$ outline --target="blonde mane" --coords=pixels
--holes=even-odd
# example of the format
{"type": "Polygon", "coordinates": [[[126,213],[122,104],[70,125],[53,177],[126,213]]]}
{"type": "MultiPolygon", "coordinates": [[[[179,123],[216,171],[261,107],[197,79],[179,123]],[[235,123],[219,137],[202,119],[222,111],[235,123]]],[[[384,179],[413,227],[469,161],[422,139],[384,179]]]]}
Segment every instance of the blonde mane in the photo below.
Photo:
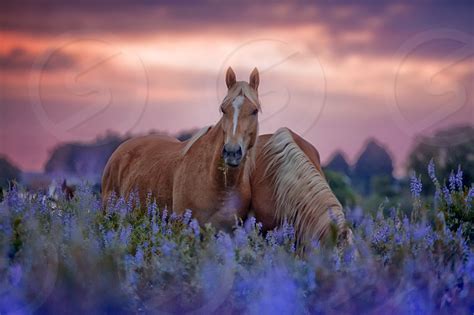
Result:
{"type": "Polygon", "coordinates": [[[181,155],[183,155],[184,156],[194,144],[194,143],[208,132],[212,127],[213,126],[206,126],[208,127],[204,127],[197,132],[188,140],[187,141],[185,146],[182,150],[181,155]]]}
{"type": "Polygon", "coordinates": [[[333,193],[324,177],[297,144],[294,140],[290,131],[286,128],[280,128],[263,147],[261,158],[267,163],[263,178],[271,181],[274,187],[274,195],[276,207],[275,212],[275,217],[280,223],[286,220],[294,226],[297,240],[305,246],[313,239],[318,240],[325,238],[329,233],[331,224],[335,224],[338,231],[338,240],[342,232],[344,238],[351,238],[350,231],[345,226],[345,219],[341,204],[333,193]]]}

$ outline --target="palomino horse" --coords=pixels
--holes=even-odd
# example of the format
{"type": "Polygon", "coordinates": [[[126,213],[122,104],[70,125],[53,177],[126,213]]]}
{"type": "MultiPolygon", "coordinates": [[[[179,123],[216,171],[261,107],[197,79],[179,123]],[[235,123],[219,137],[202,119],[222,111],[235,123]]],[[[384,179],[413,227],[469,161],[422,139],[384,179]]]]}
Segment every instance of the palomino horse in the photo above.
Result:
{"type": "Polygon", "coordinates": [[[264,230],[270,230],[280,225],[285,220],[294,225],[297,242],[303,246],[308,246],[312,240],[327,241],[332,235],[336,236],[338,247],[342,248],[352,242],[352,231],[347,227],[342,207],[330,188],[326,180],[320,164],[319,152],[308,142],[298,135],[287,128],[281,128],[272,135],[262,135],[258,137],[255,169],[251,176],[252,196],[252,209],[257,221],[261,222],[264,230]]]}
{"type": "Polygon", "coordinates": [[[171,137],[152,135],[131,139],[120,145],[110,158],[104,170],[102,181],[103,202],[107,201],[111,194],[127,197],[137,189],[142,203],[150,191],[160,207],[168,207],[178,214],[182,214],[187,209],[191,209],[200,224],[209,222],[221,229],[230,229],[235,223],[235,217],[246,217],[251,199],[250,176],[254,163],[255,155],[255,145],[258,134],[258,114],[260,107],[258,96],[259,74],[256,68],[251,72],[249,83],[236,80],[233,70],[229,68],[226,74],[227,95],[220,106],[222,116],[215,126],[203,129],[187,142],[181,142],[171,137]]]}

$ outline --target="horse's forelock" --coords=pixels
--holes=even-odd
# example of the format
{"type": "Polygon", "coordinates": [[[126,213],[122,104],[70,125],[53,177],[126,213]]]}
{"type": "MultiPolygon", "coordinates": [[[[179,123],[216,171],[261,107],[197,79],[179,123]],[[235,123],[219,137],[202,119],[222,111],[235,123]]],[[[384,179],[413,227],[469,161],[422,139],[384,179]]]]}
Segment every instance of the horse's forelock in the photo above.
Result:
{"type": "Polygon", "coordinates": [[[231,104],[234,100],[235,98],[239,96],[243,96],[245,97],[256,106],[259,111],[261,111],[261,107],[257,92],[253,89],[252,89],[248,83],[243,81],[238,81],[228,92],[222,103],[222,105],[231,104]]]}

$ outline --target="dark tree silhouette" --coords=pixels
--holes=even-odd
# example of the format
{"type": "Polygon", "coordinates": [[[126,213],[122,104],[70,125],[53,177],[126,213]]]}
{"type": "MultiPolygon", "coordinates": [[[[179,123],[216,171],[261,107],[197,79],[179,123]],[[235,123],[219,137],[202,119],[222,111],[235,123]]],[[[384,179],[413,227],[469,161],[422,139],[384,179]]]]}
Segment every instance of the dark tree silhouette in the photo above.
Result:
{"type": "Polygon", "coordinates": [[[21,170],[11,162],[8,159],[8,158],[4,156],[0,156],[0,192],[2,188],[3,189],[7,189],[8,188],[11,181],[19,181],[20,179],[21,174],[21,170]]]}
{"type": "Polygon", "coordinates": [[[91,176],[99,178],[108,159],[115,149],[126,139],[114,134],[108,134],[106,137],[100,138],[93,142],[89,143],[65,143],[60,145],[55,148],[45,166],[45,172],[50,174],[75,175],[87,177],[91,176]]]}
{"type": "Polygon", "coordinates": [[[339,151],[333,155],[333,156],[330,161],[325,167],[325,169],[335,172],[341,173],[347,176],[350,176],[351,172],[350,166],[349,165],[346,160],[343,153],[339,151]]]}
{"type": "Polygon", "coordinates": [[[372,179],[378,176],[386,177],[386,181],[393,182],[393,162],[391,157],[387,150],[373,139],[369,140],[364,150],[359,157],[354,167],[353,174],[353,181],[358,190],[363,194],[369,194],[372,189],[372,179]]]}
{"type": "MultiPolygon", "coordinates": [[[[65,178],[74,177],[84,177],[91,181],[99,182],[104,168],[109,158],[114,151],[120,144],[133,136],[129,134],[122,136],[109,132],[104,137],[100,137],[93,141],[88,143],[73,142],[60,144],[54,149],[45,165],[44,169],[46,173],[59,175],[65,178]]],[[[189,139],[198,129],[193,129],[179,133],[175,136],[181,141],[189,139]]],[[[148,134],[167,134],[160,131],[152,130],[148,134]]]]}

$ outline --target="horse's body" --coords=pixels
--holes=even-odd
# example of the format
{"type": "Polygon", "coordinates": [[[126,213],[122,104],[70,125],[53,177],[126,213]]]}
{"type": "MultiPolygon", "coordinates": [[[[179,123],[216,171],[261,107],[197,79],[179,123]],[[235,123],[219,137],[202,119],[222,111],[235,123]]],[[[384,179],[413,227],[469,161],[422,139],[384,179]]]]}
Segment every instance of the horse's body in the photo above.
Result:
{"type": "Polygon", "coordinates": [[[197,139],[193,139],[188,141],[196,140],[184,155],[183,151],[188,143],[179,141],[171,137],[155,136],[149,136],[132,139],[122,144],[113,154],[108,163],[103,176],[103,197],[106,201],[112,192],[122,196],[128,196],[137,189],[142,204],[150,192],[160,207],[166,207],[181,215],[186,209],[193,209],[193,215],[201,223],[211,222],[218,227],[227,229],[235,223],[235,216],[244,217],[249,207],[250,199],[250,189],[248,172],[245,167],[239,168],[230,168],[225,172],[220,156],[222,151],[223,135],[219,123],[197,139]],[[215,146],[206,146],[207,143],[215,143],[215,146]]]}
{"type": "Polygon", "coordinates": [[[215,126],[203,129],[186,143],[170,137],[152,135],[129,140],[121,145],[111,156],[105,168],[102,181],[103,202],[107,201],[111,194],[128,197],[137,189],[142,205],[150,192],[160,207],[168,207],[180,215],[187,209],[193,210],[193,216],[202,224],[210,222],[219,229],[229,230],[233,227],[236,218],[245,218],[251,209],[266,231],[278,226],[285,220],[294,225],[298,242],[306,244],[314,239],[321,240],[327,238],[332,222],[337,228],[338,235],[347,240],[351,231],[346,228],[342,207],[325,180],[317,150],[301,137],[286,128],[282,128],[272,135],[263,135],[257,138],[258,128],[257,114],[260,109],[257,92],[258,76],[256,69],[252,72],[249,82],[236,82],[234,73],[230,68],[225,76],[229,91],[221,106],[222,118],[215,126]]]}
{"type": "Polygon", "coordinates": [[[315,147],[298,135],[287,128],[281,128],[275,134],[267,135],[262,135],[258,138],[257,147],[255,169],[251,177],[252,196],[251,207],[257,221],[261,222],[264,230],[269,230],[281,225],[284,220],[294,225],[297,239],[299,243],[305,246],[314,240],[325,241],[331,236],[331,226],[335,227],[334,232],[338,242],[342,246],[352,241],[352,232],[346,225],[342,207],[330,188],[325,178],[321,167],[319,154],[315,147]]]}
{"type": "Polygon", "coordinates": [[[221,229],[230,229],[235,223],[235,217],[245,217],[250,206],[250,174],[254,158],[254,146],[258,131],[257,113],[260,108],[257,92],[258,82],[258,71],[252,72],[249,82],[236,82],[234,72],[229,68],[226,79],[229,91],[221,106],[223,116],[215,126],[203,130],[187,142],[181,142],[173,138],[153,135],[131,139],[122,144],[111,156],[105,168],[102,180],[103,202],[107,201],[111,194],[128,197],[137,189],[142,205],[150,192],[160,207],[169,207],[178,214],[182,214],[186,209],[191,209],[195,218],[202,224],[209,222],[221,229]]]}

